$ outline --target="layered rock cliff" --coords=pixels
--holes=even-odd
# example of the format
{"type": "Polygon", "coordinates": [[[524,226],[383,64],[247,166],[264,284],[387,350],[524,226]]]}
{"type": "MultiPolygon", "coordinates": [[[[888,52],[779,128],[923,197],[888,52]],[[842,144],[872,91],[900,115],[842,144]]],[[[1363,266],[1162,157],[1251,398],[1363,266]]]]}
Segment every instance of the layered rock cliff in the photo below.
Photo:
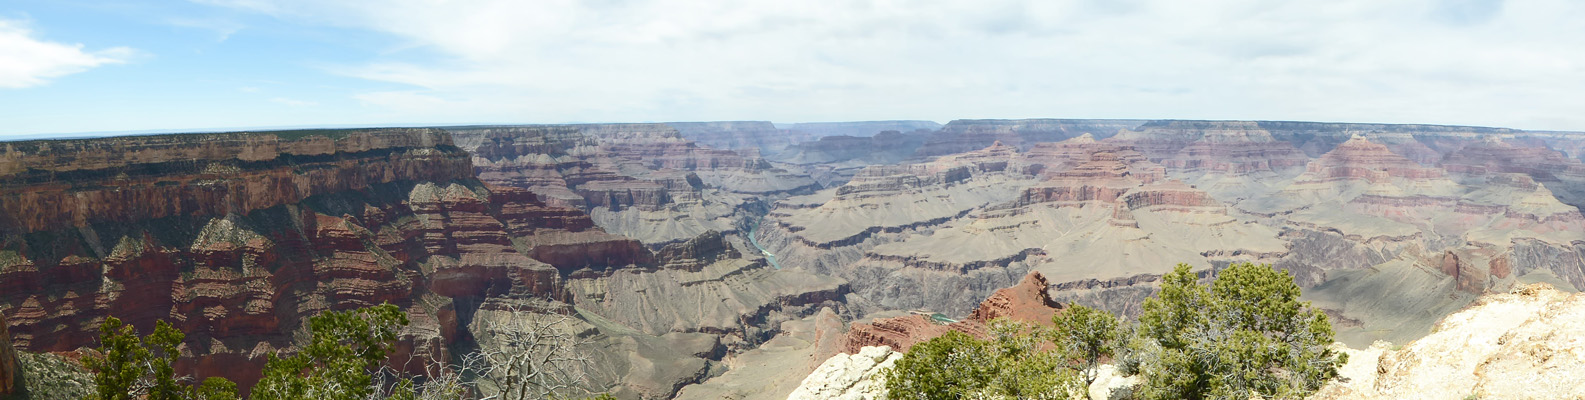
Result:
{"type": "MultiPolygon", "coordinates": [[[[162,319],[187,332],[186,350],[176,366],[180,373],[231,378],[247,389],[257,378],[267,353],[295,351],[294,335],[306,318],[323,310],[359,307],[388,302],[402,307],[412,318],[395,360],[446,358],[454,341],[470,336],[468,321],[485,299],[531,299],[534,312],[566,312],[573,297],[564,279],[657,264],[653,254],[638,241],[600,231],[583,212],[547,205],[532,193],[515,188],[491,187],[475,180],[464,154],[443,130],[393,129],[161,136],[8,143],[3,158],[23,162],[0,180],[0,206],[8,220],[0,234],[0,312],[10,321],[17,346],[28,351],[66,351],[95,344],[98,322],[113,315],[145,331],[162,319]],[[38,209],[47,199],[72,199],[77,210],[38,209]]],[[[661,396],[675,391],[676,382],[666,382],[661,396]]],[[[421,372],[422,365],[410,363],[396,367],[421,372]]],[[[598,383],[615,386],[615,378],[598,383]]]]}
{"type": "Polygon", "coordinates": [[[240,214],[296,202],[318,194],[364,189],[375,184],[404,180],[441,181],[471,177],[467,155],[454,146],[445,132],[432,129],[392,129],[384,130],[294,131],[266,134],[164,135],[105,139],[5,142],[0,153],[0,225],[6,233],[17,234],[100,223],[114,223],[145,219],[240,214]]]}
{"type": "Polygon", "coordinates": [[[443,352],[438,323],[454,312],[447,303],[415,301],[427,296],[425,267],[493,272],[466,279],[460,286],[487,286],[551,298],[564,297],[554,286],[555,270],[513,252],[499,220],[488,214],[487,190],[471,179],[465,153],[450,144],[449,136],[435,129],[399,129],[161,136],[7,143],[4,159],[20,161],[4,178],[0,204],[6,219],[0,257],[0,308],[10,319],[17,344],[28,351],[66,351],[93,344],[101,318],[112,314],[144,330],[165,319],[186,332],[193,356],[181,359],[180,370],[222,375],[250,385],[267,352],[291,347],[290,333],[309,315],[324,310],[391,302],[408,309],[419,322],[410,337],[420,351],[443,352]],[[223,363],[232,368],[205,368],[223,363]]]}

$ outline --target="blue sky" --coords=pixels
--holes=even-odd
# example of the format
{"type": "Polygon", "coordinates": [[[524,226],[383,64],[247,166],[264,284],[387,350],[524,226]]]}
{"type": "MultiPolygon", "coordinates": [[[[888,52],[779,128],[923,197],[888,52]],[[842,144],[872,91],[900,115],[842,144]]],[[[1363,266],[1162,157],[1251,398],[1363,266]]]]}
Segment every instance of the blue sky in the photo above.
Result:
{"type": "Polygon", "coordinates": [[[875,0],[742,1],[562,0],[214,0],[170,1],[12,0],[0,4],[0,136],[281,126],[728,120],[804,121],[1047,117],[1245,119],[1458,124],[1585,131],[1585,3],[1567,0],[1351,0],[1279,2],[1246,0],[991,0],[969,1],[875,0]]]}

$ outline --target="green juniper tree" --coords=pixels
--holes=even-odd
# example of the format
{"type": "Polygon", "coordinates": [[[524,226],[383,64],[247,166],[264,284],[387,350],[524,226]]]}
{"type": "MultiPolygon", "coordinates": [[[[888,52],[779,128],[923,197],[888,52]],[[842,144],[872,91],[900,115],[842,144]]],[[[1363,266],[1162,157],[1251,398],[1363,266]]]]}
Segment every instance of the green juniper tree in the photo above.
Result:
{"type": "Polygon", "coordinates": [[[1315,391],[1328,380],[1337,376],[1337,369],[1345,360],[1330,349],[1334,334],[1326,315],[1298,299],[1300,292],[1292,277],[1267,265],[1243,263],[1233,265],[1222,271],[1209,287],[1199,284],[1189,266],[1181,264],[1164,278],[1159,296],[1145,301],[1139,321],[1139,334],[1152,342],[1153,360],[1141,366],[1144,381],[1139,390],[1142,397],[1152,399],[1192,399],[1301,398],[1315,391]]]}
{"type": "Polygon", "coordinates": [[[1081,305],[1075,305],[1053,316],[1052,342],[1069,354],[1070,360],[1067,365],[1078,373],[1085,387],[1094,383],[1098,376],[1097,368],[1103,359],[1112,356],[1114,343],[1118,336],[1118,321],[1116,317],[1104,311],[1081,305]]]}
{"type": "Polygon", "coordinates": [[[998,320],[991,323],[991,340],[982,340],[957,331],[949,331],[944,335],[916,345],[886,373],[886,387],[890,399],[919,399],[924,400],[978,398],[1001,399],[1065,399],[1075,380],[1072,373],[1060,367],[1060,355],[1053,351],[1042,350],[1042,339],[1046,334],[1028,324],[998,320]]]}
{"type": "Polygon", "coordinates": [[[94,378],[95,391],[92,400],[128,400],[142,396],[144,391],[142,381],[147,373],[141,368],[152,354],[140,341],[133,327],[114,317],[107,317],[101,324],[100,355],[83,358],[84,367],[95,373],[94,378]]]}
{"type": "MultiPolygon", "coordinates": [[[[328,311],[309,319],[310,342],[297,353],[285,358],[270,355],[264,370],[264,375],[252,392],[252,399],[263,400],[325,399],[330,400],[361,400],[369,398],[381,389],[375,386],[374,375],[381,362],[385,361],[398,336],[399,329],[409,323],[407,315],[395,306],[387,303],[378,306],[346,311],[328,311]]],[[[413,385],[398,382],[395,387],[411,389],[413,385]]],[[[394,397],[411,397],[410,393],[396,393],[394,397]]]]}
{"type": "Polygon", "coordinates": [[[140,340],[133,327],[114,317],[108,317],[101,325],[101,346],[97,355],[84,358],[83,365],[95,373],[93,379],[95,387],[89,399],[104,400],[127,400],[136,399],[159,400],[229,400],[238,398],[235,384],[223,378],[210,377],[197,386],[188,385],[188,377],[177,377],[173,365],[180,354],[178,349],[185,337],[183,333],[163,321],[158,321],[153,333],[140,340]]]}

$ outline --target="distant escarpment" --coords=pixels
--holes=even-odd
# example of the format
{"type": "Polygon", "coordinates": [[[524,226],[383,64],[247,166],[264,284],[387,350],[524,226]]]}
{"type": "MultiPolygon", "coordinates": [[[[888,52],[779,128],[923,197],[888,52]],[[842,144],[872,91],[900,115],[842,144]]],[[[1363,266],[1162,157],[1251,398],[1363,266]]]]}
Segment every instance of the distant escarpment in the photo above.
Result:
{"type": "Polygon", "coordinates": [[[887,130],[868,136],[825,136],[814,141],[801,143],[790,147],[776,157],[779,161],[805,165],[850,162],[868,164],[890,164],[900,162],[913,156],[915,151],[922,145],[931,133],[923,130],[906,132],[887,130]]]}
{"type": "Polygon", "coordinates": [[[662,245],[687,240],[709,231],[733,233],[760,196],[807,192],[820,187],[809,177],[775,167],[751,150],[742,152],[702,146],[681,136],[678,130],[666,124],[602,124],[594,125],[476,127],[452,128],[460,147],[474,153],[474,162],[481,180],[497,185],[524,188],[549,199],[554,204],[586,210],[603,229],[639,239],[655,248],[662,245]]]}
{"type": "Polygon", "coordinates": [[[907,132],[922,131],[928,132],[941,129],[942,125],[933,121],[898,120],[894,121],[865,121],[843,122],[811,122],[786,124],[778,126],[787,130],[809,134],[815,137],[838,136],[869,137],[887,131],[907,132]]]}
{"type": "Polygon", "coordinates": [[[817,139],[821,134],[802,131],[781,129],[767,121],[719,121],[715,122],[673,122],[665,124],[676,130],[681,137],[715,148],[738,150],[752,149],[759,154],[772,155],[780,153],[790,146],[802,142],[817,139]]]}
{"type": "Polygon", "coordinates": [[[1021,120],[955,120],[950,122],[929,138],[917,152],[918,157],[929,157],[971,151],[987,147],[998,141],[1024,150],[1035,143],[1060,141],[1086,134],[1099,138],[1107,138],[1122,130],[1134,128],[1148,121],[1140,120],[1094,120],[1072,119],[1025,119],[1021,120]]]}

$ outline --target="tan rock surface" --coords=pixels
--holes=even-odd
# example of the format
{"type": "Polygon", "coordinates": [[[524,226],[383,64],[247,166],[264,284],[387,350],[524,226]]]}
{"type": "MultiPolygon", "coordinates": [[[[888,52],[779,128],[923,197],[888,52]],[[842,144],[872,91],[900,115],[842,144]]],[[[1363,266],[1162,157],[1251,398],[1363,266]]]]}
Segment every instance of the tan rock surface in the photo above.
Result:
{"type": "Polygon", "coordinates": [[[805,378],[801,384],[786,399],[793,400],[837,399],[844,400],[872,400],[885,398],[885,391],[883,373],[894,365],[897,360],[902,358],[903,353],[894,351],[885,346],[870,346],[861,349],[853,354],[841,354],[831,357],[805,378]]]}
{"type": "Polygon", "coordinates": [[[1383,349],[1378,345],[1363,352],[1352,352],[1349,364],[1342,369],[1349,381],[1330,384],[1311,399],[1453,399],[1469,397],[1503,399],[1560,399],[1585,397],[1585,360],[1585,295],[1559,292],[1548,285],[1536,284],[1516,288],[1512,293],[1483,296],[1468,308],[1448,316],[1437,325],[1433,333],[1395,350],[1383,349]],[[1369,357],[1379,351],[1380,357],[1369,357]]]}

